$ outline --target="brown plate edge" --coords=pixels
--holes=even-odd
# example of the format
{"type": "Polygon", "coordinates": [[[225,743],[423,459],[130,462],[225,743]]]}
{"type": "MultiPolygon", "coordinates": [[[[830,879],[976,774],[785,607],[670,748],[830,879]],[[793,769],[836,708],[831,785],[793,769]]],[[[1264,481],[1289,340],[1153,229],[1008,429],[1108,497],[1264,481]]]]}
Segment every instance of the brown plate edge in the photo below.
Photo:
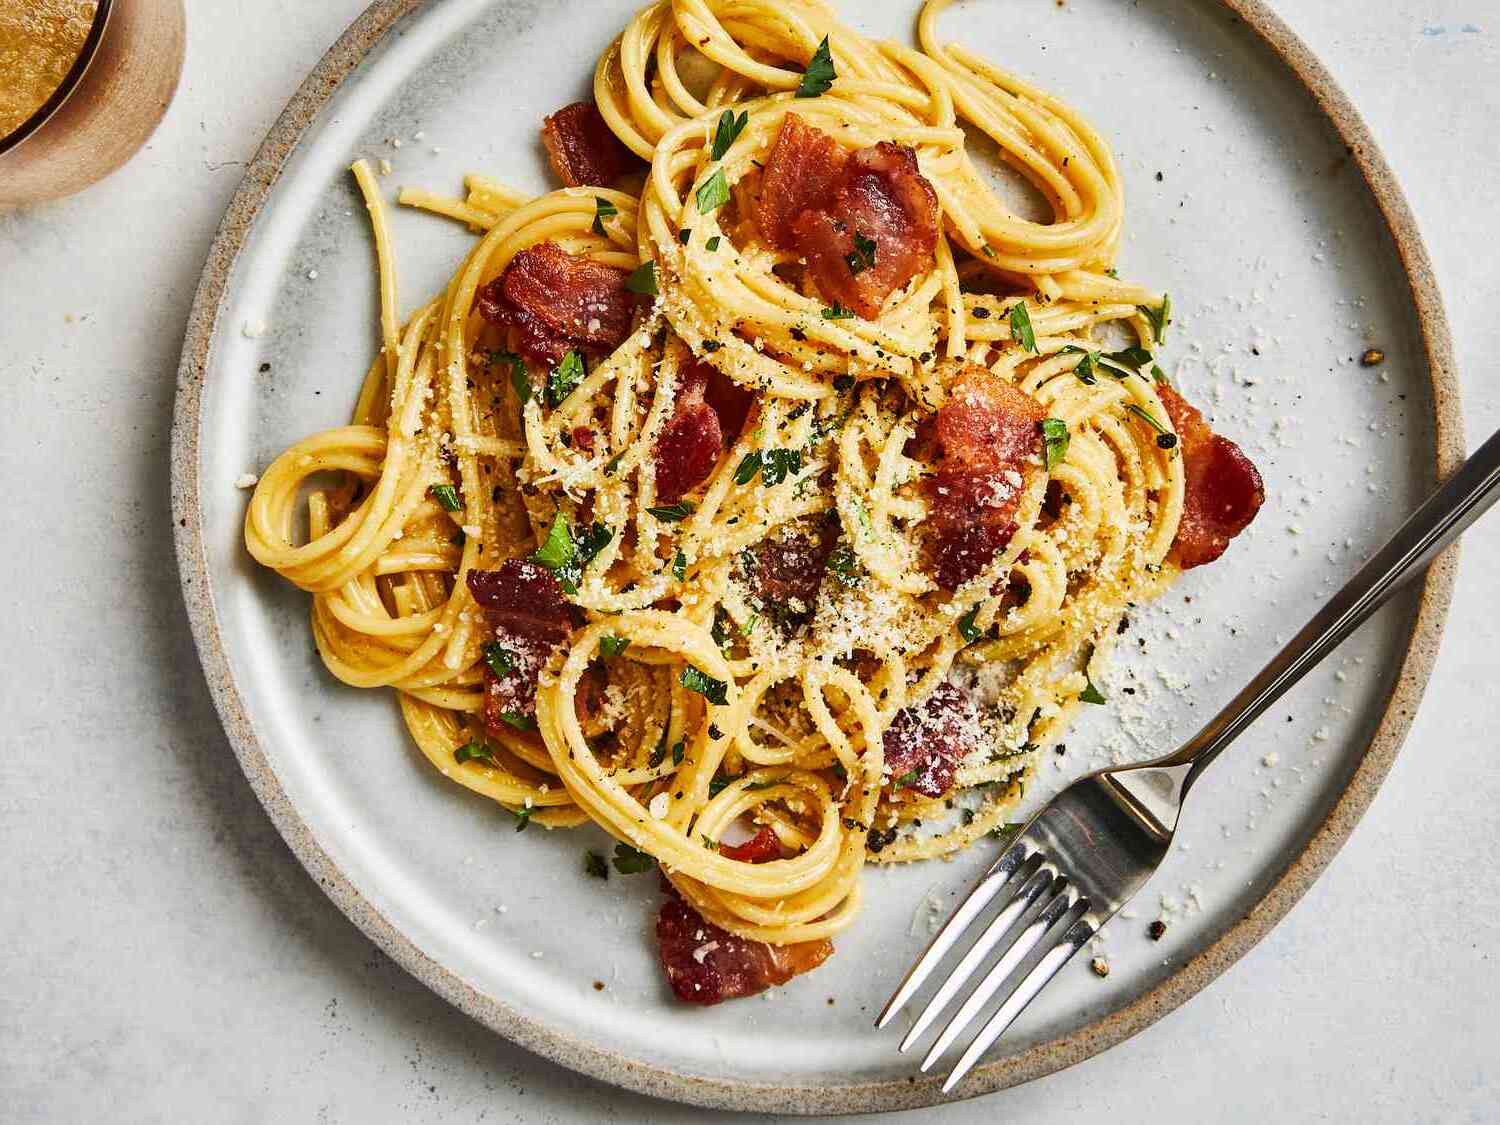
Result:
{"type": "MultiPolygon", "coordinates": [[[[332,861],[291,803],[263,754],[231,673],[219,629],[201,524],[198,442],[203,381],[220,310],[236,258],[267,195],[306,129],[344,79],[396,23],[431,0],[377,0],[356,19],[304,80],[251,161],[211,245],[190,314],[178,376],[171,451],[171,482],[175,541],[185,602],[206,680],[232,746],[258,798],[298,859],[336,905],[377,945],[429,988],[489,1028],[553,1062],[639,1093],[711,1108],[807,1114],[888,1111],[943,1103],[939,1076],[826,1087],[727,1081],[656,1066],[558,1032],[489,995],[430,958],[373,907],[332,861]]],[[[1173,975],[1126,1006],[1076,1031],[977,1068],[951,1101],[1021,1084],[1073,1065],[1141,1031],[1200,991],[1260,940],[1285,915],[1329,864],[1375,796],[1406,735],[1434,664],[1454,585],[1457,547],[1440,556],[1426,577],[1405,655],[1379,725],[1361,762],[1322,824],[1249,913],[1173,975]]],[[[1438,477],[1449,474],[1465,456],[1460,401],[1447,320],[1429,257],[1400,187],[1360,116],[1324,66],[1263,0],[1216,0],[1260,37],[1306,87],[1343,140],[1383,216],[1408,278],[1423,338],[1433,398],[1438,477]]]]}

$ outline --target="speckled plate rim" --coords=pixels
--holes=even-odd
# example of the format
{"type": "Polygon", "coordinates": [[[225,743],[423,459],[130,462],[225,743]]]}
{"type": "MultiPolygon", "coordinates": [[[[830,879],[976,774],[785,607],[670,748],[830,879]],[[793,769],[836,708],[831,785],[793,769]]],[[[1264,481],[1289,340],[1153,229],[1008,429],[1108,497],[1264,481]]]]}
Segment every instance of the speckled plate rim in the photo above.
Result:
{"type": "MultiPolygon", "coordinates": [[[[171,453],[174,532],[185,603],[207,682],[231,744],[258,798],[301,863],[342,911],[377,945],[433,991],[504,1037],[568,1068],[641,1093],[711,1108],[811,1114],[889,1111],[945,1102],[939,1076],[820,1086],[741,1082],[676,1071],[563,1034],[482,991],[427,955],[374,908],[330,858],[287,796],[265,756],[232,674],[218,622],[201,521],[199,443],[205,373],[235,261],[273,185],[312,121],[343,81],[398,21],[437,0],[375,0],[324,55],[282,112],[248,167],[213,242],[192,305],[178,375],[171,453]]],[[[1453,587],[1458,553],[1454,547],[1430,568],[1393,689],[1368,747],[1346,787],[1312,836],[1247,915],[1168,978],[1130,1003],[1082,1028],[978,1068],[957,1095],[966,1098],[1023,1083],[1080,1062],[1148,1027],[1204,988],[1270,931],[1329,864],[1375,796],[1412,722],[1436,657],[1453,587]]],[[[1425,351],[1433,399],[1437,474],[1446,477],[1464,455],[1460,400],[1447,321],[1429,258],[1401,188],[1351,102],[1318,59],[1262,0],[1211,0],[1239,19],[1268,46],[1314,99],[1342,139],[1382,214],[1408,279],[1425,351]]]]}

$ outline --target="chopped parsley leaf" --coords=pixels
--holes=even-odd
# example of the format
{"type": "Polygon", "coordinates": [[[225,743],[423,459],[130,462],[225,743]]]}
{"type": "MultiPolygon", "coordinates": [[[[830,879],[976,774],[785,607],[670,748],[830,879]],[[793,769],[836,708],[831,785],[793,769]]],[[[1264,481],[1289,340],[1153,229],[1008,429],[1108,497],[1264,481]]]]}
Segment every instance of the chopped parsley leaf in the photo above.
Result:
{"type": "Polygon", "coordinates": [[[461,511],[463,506],[454,487],[448,484],[438,484],[430,487],[428,491],[444,510],[451,513],[461,511]]]}
{"type": "Polygon", "coordinates": [[[681,582],[685,580],[686,570],[686,559],[684,554],[681,550],[677,550],[674,556],[672,564],[672,572],[677,581],[681,582]]]}
{"type": "Polygon", "coordinates": [[[685,741],[679,740],[671,747],[671,754],[674,765],[681,765],[685,754],[685,741]]]}
{"type": "Polygon", "coordinates": [[[536,723],[532,716],[519,712],[503,712],[499,717],[505,722],[517,730],[526,731],[535,729],[536,723]]]}
{"type": "Polygon", "coordinates": [[[709,676],[693,665],[690,664],[684,667],[679,679],[680,684],[686,689],[703,695],[708,702],[720,706],[727,705],[727,683],[709,676]]]}
{"type": "Polygon", "coordinates": [[[832,321],[837,320],[853,319],[855,315],[852,311],[836,303],[829,307],[825,307],[822,311],[822,315],[823,319],[832,321]]]}
{"type": "Polygon", "coordinates": [[[1153,334],[1157,343],[1164,342],[1167,328],[1171,322],[1171,300],[1169,294],[1164,296],[1161,306],[1154,308],[1146,306],[1136,306],[1152,326],[1153,334]]]}
{"type": "Polygon", "coordinates": [[[646,261],[629,274],[626,280],[626,287],[629,291],[646,296],[658,296],[659,290],[655,261],[646,261]]]}
{"type": "Polygon", "coordinates": [[[622,842],[615,845],[613,863],[616,870],[623,875],[630,875],[648,872],[658,866],[655,857],[628,844],[622,842]]]}
{"type": "Polygon", "coordinates": [[[983,635],[983,631],[978,628],[976,621],[980,607],[977,603],[958,621],[958,630],[962,639],[968,644],[978,640],[983,635]]]}
{"type": "Polygon", "coordinates": [[[543,545],[530,557],[532,561],[555,572],[567,566],[573,561],[575,552],[573,540],[567,517],[559,510],[555,516],[543,545]]]}
{"type": "Polygon", "coordinates": [[[1048,418],[1039,423],[1043,438],[1045,467],[1049,472],[1058,464],[1064,460],[1069,446],[1070,436],[1066,422],[1055,418],[1048,418]]]}
{"type": "Polygon", "coordinates": [[[700,214],[708,215],[729,201],[730,191],[722,168],[718,168],[703,184],[696,194],[697,207],[700,214]]]}
{"type": "Polygon", "coordinates": [[[608,634],[600,638],[598,647],[600,656],[606,659],[611,659],[618,656],[626,650],[631,643],[630,639],[616,635],[608,634]]]}
{"type": "Polygon", "coordinates": [[[853,548],[847,544],[839,544],[830,554],[825,568],[839,581],[848,587],[856,587],[862,583],[865,573],[853,548]]]}
{"type": "Polygon", "coordinates": [[[748,112],[741,112],[737,117],[733,110],[726,109],[721,115],[717,123],[711,151],[711,160],[721,160],[747,125],[748,121],[748,112]]]}
{"type": "Polygon", "coordinates": [[[603,224],[605,219],[612,218],[618,215],[618,210],[613,203],[601,197],[596,197],[596,209],[592,228],[593,232],[601,236],[608,236],[603,224]]]}
{"type": "Polygon", "coordinates": [[[762,482],[767,487],[773,487],[785,480],[787,476],[802,471],[802,455],[800,450],[782,449],[772,449],[765,452],[763,459],[762,474],[762,482]]]}
{"type": "Polygon", "coordinates": [[[907,787],[917,781],[920,775],[920,769],[913,769],[908,772],[895,779],[892,784],[892,789],[899,789],[907,787]]]}
{"type": "Polygon", "coordinates": [[[1028,311],[1024,302],[1019,302],[1011,308],[1009,316],[1012,339],[1018,342],[1025,351],[1036,353],[1038,349],[1035,335],[1028,311]]]}
{"type": "Polygon", "coordinates": [[[1091,680],[1088,680],[1085,688],[1078,697],[1081,702],[1090,704],[1101,705],[1106,703],[1106,698],[1094,684],[1091,680]]]}
{"type": "Polygon", "coordinates": [[[546,397],[549,406],[556,407],[582,382],[586,372],[582,354],[575,349],[568,352],[559,365],[549,373],[546,389],[546,397]]]}
{"type": "Polygon", "coordinates": [[[515,665],[513,654],[497,642],[488,642],[483,647],[482,652],[484,661],[497,677],[504,678],[511,674],[515,665]]]}
{"type": "Polygon", "coordinates": [[[877,249],[875,241],[856,230],[853,235],[854,250],[844,257],[851,274],[857,275],[876,264],[876,255],[877,249]]]}
{"type": "Polygon", "coordinates": [[[495,764],[492,748],[486,743],[480,740],[475,740],[455,749],[454,758],[455,762],[461,764],[473,761],[479,761],[491,765],[495,764]]]}
{"type": "Polygon", "coordinates": [[[817,97],[828,91],[837,76],[831,53],[829,38],[825,36],[810,60],[797,88],[796,95],[798,99],[817,97]]]}
{"type": "Polygon", "coordinates": [[[604,858],[600,853],[592,850],[586,850],[584,857],[584,871],[588,876],[608,881],[608,867],[604,858]]]}
{"type": "Polygon", "coordinates": [[[680,501],[675,504],[667,506],[654,506],[647,509],[649,514],[664,522],[679,522],[689,517],[696,509],[696,505],[688,501],[680,501]]]}
{"type": "Polygon", "coordinates": [[[762,469],[763,457],[761,451],[753,451],[745,456],[736,468],[733,479],[739,485],[749,484],[762,469]]]}

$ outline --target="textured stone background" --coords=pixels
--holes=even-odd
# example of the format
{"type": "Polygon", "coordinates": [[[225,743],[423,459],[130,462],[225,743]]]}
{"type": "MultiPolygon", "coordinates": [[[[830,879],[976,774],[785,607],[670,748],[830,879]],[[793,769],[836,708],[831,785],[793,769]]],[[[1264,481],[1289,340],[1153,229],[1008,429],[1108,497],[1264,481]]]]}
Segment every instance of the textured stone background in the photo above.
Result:
{"type": "MultiPolygon", "coordinates": [[[[184,87],[153,143],[120,174],[71,200],[0,217],[0,475],[14,499],[0,509],[0,1013],[0,1117],[7,1121],[703,1121],[708,1115],[621,1093],[557,1069],[499,1040],[430,994],[369,944],[307,878],[262,813],[228,750],[201,680],[179,597],[169,529],[167,466],[174,370],[191,295],[215,226],[252,150],[309,67],[363,5],[362,0],[193,0],[184,87]]],[[[1496,569],[1500,516],[1471,535],[1442,659],[1413,734],[1381,797],[1329,873],[1265,942],[1187,1007],[1123,1046],[1063,1074],[976,1102],[899,1117],[933,1122],[1126,1120],[1177,1121],[1494,1121],[1500,1101],[1498,870],[1500,778],[1492,757],[1500,710],[1496,569]]],[[[1406,188],[1432,251],[1454,326],[1471,441],[1500,425],[1495,245],[1500,239],[1500,81],[1500,13],[1491,0],[1275,0],[1360,106],[1406,188]]]]}

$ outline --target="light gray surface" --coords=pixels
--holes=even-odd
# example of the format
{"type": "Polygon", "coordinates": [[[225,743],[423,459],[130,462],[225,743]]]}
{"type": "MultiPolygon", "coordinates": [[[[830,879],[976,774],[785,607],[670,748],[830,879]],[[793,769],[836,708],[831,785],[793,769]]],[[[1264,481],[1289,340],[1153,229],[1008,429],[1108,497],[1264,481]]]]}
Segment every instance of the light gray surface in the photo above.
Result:
{"type": "MultiPolygon", "coordinates": [[[[0,798],[0,1106],[20,1120],[476,1120],[703,1119],[577,1079],[505,1045],[428,994],[367,944],[302,873],[255,803],[220,735],[186,633],[167,533],[166,447],[176,350],[202,256],[243,162],[302,74],[361,4],[270,2],[233,19],[227,2],[195,3],[184,89],[151,147],[119,175],[72,201],[0,218],[0,382],[13,396],[0,417],[0,472],[23,502],[0,513],[4,587],[13,605],[0,628],[6,724],[0,798]]],[[[1374,809],[1332,871],[1268,940],[1205,994],[1143,1036],[1070,1072],[967,1106],[928,1112],[932,1120],[1073,1119],[1089,1111],[1172,1122],[1227,1104],[1230,1119],[1485,1120],[1500,1099],[1491,1006],[1500,996],[1490,956],[1499,947],[1492,910],[1455,928],[1452,903],[1493,900],[1499,881],[1485,855],[1500,833],[1490,805],[1500,793],[1484,737],[1500,714],[1492,684],[1500,631],[1491,617],[1496,584],[1485,561],[1500,539],[1497,523],[1472,536],[1444,655],[1408,748],[1374,809]],[[1429,855],[1474,855],[1467,863],[1427,864],[1429,855]]],[[[1493,127],[1500,91],[1485,70],[1500,61],[1494,19],[1474,0],[1412,5],[1290,0],[1279,7],[1355,97],[1405,184],[1430,244],[1453,317],[1472,435],[1500,424],[1485,362],[1500,350],[1500,331],[1487,307],[1490,247],[1500,233],[1493,127]]]]}

